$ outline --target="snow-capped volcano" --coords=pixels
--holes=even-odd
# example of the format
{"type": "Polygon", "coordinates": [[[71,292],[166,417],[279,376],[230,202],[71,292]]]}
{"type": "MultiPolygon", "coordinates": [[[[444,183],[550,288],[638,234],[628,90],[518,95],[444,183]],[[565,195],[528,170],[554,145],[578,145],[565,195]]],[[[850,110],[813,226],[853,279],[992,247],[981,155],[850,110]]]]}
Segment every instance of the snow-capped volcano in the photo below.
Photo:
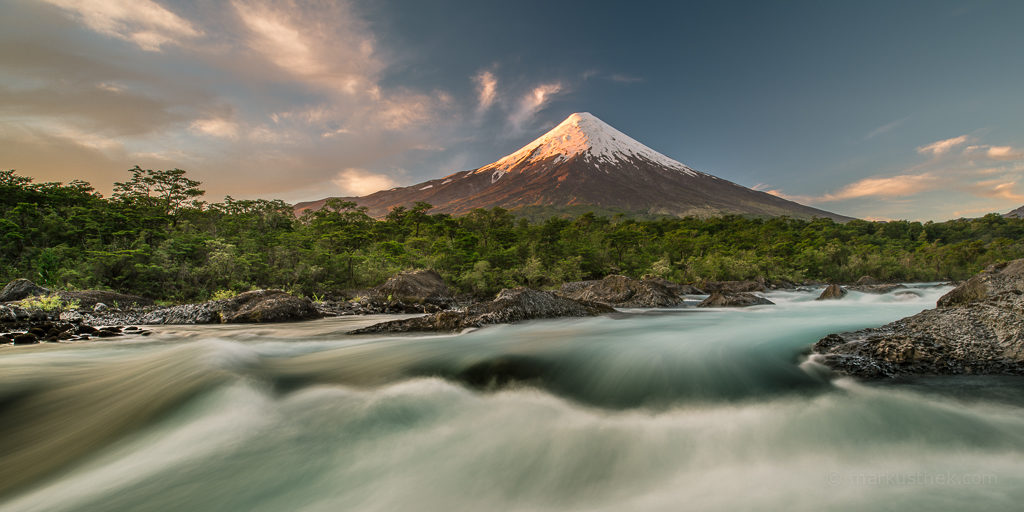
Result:
{"type": "MultiPolygon", "coordinates": [[[[842,221],[850,218],[803,205],[741,186],[695,170],[648,147],[612,127],[590,113],[573,113],[554,128],[515,152],[485,166],[411,186],[381,191],[363,197],[343,198],[367,207],[371,216],[382,217],[394,206],[410,206],[420,201],[432,204],[435,212],[463,214],[477,208],[502,207],[512,209],[534,206],[555,207],[579,206],[657,214],[704,217],[727,214],[766,216],[788,216],[796,218],[827,217],[842,221]]],[[[296,212],[322,207],[326,199],[294,205],[296,212]]]]}
{"type": "Polygon", "coordinates": [[[473,174],[492,172],[492,183],[511,170],[527,168],[534,164],[548,160],[556,164],[580,156],[603,166],[608,173],[608,167],[620,164],[630,164],[637,160],[670,168],[697,177],[697,172],[683,164],[657,152],[617,130],[588,112],[572,114],[554,128],[517,151],[493,163],[475,170],[473,174]]]}

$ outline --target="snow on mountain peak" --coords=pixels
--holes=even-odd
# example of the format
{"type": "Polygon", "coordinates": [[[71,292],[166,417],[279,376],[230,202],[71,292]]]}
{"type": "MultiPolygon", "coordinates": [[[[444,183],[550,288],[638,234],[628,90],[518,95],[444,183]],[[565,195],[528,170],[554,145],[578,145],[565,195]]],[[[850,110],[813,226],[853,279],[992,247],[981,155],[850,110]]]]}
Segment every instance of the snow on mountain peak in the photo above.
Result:
{"type": "Polygon", "coordinates": [[[492,171],[492,184],[513,168],[552,158],[555,163],[560,163],[578,155],[585,154],[602,164],[628,163],[633,160],[643,160],[679,171],[696,177],[698,173],[685,165],[657,152],[619,131],[588,112],[578,112],[570,115],[554,128],[517,151],[493,163],[476,170],[473,174],[492,171]]]}

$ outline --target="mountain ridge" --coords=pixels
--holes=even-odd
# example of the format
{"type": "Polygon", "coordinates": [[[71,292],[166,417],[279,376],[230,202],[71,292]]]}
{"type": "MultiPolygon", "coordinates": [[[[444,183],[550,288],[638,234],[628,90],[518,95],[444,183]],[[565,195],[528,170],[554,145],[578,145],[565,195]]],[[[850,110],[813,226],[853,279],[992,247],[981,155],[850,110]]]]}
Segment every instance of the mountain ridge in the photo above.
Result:
{"type": "MultiPolygon", "coordinates": [[[[695,170],[648,147],[586,112],[573,113],[554,128],[516,151],[488,165],[408,186],[379,191],[365,196],[340,198],[367,207],[370,216],[383,217],[394,206],[410,206],[420,201],[432,204],[434,213],[464,214],[476,208],[502,207],[512,209],[530,206],[571,206],[590,205],[660,215],[708,217],[729,214],[805,218],[824,217],[843,222],[852,218],[799,204],[764,192],[753,190],[706,173],[695,170]]],[[[296,213],[321,208],[328,198],[294,205],[296,213]]]]}

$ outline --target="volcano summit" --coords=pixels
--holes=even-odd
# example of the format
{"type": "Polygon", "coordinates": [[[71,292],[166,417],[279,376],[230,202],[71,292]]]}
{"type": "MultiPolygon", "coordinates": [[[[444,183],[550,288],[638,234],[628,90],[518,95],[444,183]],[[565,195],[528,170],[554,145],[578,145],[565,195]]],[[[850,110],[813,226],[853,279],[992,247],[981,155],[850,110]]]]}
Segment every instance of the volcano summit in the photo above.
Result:
{"type": "MultiPolygon", "coordinates": [[[[651,214],[706,217],[729,214],[802,218],[825,217],[844,222],[850,218],[796,203],[697,171],[648,147],[617,130],[590,113],[574,113],[550,131],[513,153],[485,166],[411,186],[379,191],[366,196],[341,198],[367,207],[371,216],[382,217],[394,206],[411,206],[419,200],[434,205],[433,213],[464,214],[476,208],[502,207],[512,209],[534,206],[558,207],[587,206],[651,214]]],[[[296,212],[321,208],[327,199],[294,205],[296,212]]]]}

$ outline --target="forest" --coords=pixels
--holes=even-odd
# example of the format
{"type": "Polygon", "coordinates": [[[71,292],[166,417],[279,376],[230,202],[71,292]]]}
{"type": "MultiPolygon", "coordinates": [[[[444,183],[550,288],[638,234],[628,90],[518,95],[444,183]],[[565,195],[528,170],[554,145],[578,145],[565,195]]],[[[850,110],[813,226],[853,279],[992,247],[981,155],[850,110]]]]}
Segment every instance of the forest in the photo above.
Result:
{"type": "Polygon", "coordinates": [[[962,280],[994,262],[1024,257],[1024,221],[990,214],[980,218],[932,222],[872,222],[740,217],[638,219],[625,214],[602,215],[589,212],[528,219],[506,209],[478,209],[466,215],[431,214],[429,203],[394,208],[384,219],[373,219],[354,203],[331,200],[324,209],[296,217],[291,206],[280,200],[240,200],[227,196],[220,202],[205,202],[200,182],[190,179],[183,170],[145,170],[135,166],[107,199],[84,181],[39,183],[10,169],[0,173],[0,279],[28,278],[44,286],[61,289],[107,289],[171,302],[194,301],[257,288],[279,288],[311,297],[341,297],[380,283],[403,269],[432,268],[462,292],[485,296],[510,286],[551,287],[563,282],[599,278],[609,274],[654,275],[684,283],[758,278],[796,282],[851,282],[866,274],[885,281],[962,280]]]}

